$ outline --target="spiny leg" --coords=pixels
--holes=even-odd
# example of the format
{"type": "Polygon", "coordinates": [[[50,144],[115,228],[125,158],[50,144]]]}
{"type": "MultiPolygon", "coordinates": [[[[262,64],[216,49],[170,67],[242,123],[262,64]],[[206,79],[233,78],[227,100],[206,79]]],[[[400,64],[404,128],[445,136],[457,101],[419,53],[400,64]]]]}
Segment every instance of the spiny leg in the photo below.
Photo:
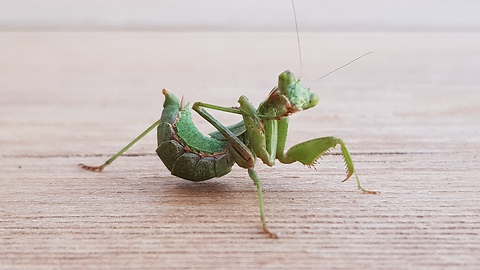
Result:
{"type": "Polygon", "coordinates": [[[366,190],[361,186],[359,178],[355,170],[352,158],[344,143],[341,139],[334,137],[324,137],[306,141],[293,146],[282,156],[278,159],[284,163],[289,163],[297,161],[308,166],[314,165],[318,158],[336,146],[340,144],[342,154],[346,165],[347,175],[343,181],[348,180],[353,175],[355,175],[358,189],[367,194],[376,194],[380,192],[366,190]]]}
{"type": "Polygon", "coordinates": [[[354,168],[353,161],[349,152],[344,143],[341,139],[337,138],[335,138],[337,142],[337,143],[341,145],[341,149],[347,168],[347,178],[342,181],[343,182],[344,182],[349,179],[352,174],[355,176],[357,184],[358,189],[367,194],[376,194],[380,193],[378,191],[374,191],[366,190],[361,186],[360,181],[355,169],[354,168]]]}
{"type": "Polygon", "coordinates": [[[79,164],[78,166],[84,169],[97,172],[102,172],[104,168],[110,164],[136,143],[137,142],[145,136],[160,124],[160,120],[159,120],[154,123],[138,136],[127,145],[123,148],[117,153],[109,159],[103,164],[99,166],[90,166],[83,164],[79,164]]]}

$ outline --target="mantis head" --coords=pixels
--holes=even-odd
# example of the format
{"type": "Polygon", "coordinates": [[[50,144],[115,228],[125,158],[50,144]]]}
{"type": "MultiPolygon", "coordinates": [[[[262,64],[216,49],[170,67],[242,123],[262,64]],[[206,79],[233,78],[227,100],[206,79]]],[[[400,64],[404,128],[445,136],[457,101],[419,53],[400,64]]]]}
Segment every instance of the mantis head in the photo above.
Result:
{"type": "Polygon", "coordinates": [[[318,96],[310,91],[310,89],[305,87],[300,83],[300,79],[295,79],[294,75],[288,70],[283,72],[279,76],[278,83],[278,87],[280,94],[286,97],[290,103],[292,108],[291,107],[292,113],[295,112],[308,109],[313,107],[317,105],[318,101],[318,96]]]}
{"type": "Polygon", "coordinates": [[[317,105],[318,101],[318,96],[310,91],[310,89],[305,87],[301,84],[299,79],[295,79],[294,75],[289,70],[283,72],[279,75],[278,84],[270,93],[266,100],[261,103],[258,110],[260,114],[268,118],[275,118],[279,119],[283,117],[288,116],[296,112],[311,108],[317,105]]]}

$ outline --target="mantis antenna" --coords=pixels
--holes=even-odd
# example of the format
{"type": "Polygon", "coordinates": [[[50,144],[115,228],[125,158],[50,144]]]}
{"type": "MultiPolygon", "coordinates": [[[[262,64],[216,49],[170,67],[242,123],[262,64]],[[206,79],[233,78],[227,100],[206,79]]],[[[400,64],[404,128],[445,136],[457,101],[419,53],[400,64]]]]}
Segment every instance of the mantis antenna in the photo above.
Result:
{"type": "MultiPolygon", "coordinates": [[[[300,41],[299,31],[294,0],[291,0],[293,12],[295,27],[296,31],[297,43],[299,59],[300,69],[300,78],[303,73],[303,68],[302,57],[300,41]]],[[[339,70],[366,56],[367,55],[372,53],[374,52],[368,52],[358,57],[339,67],[331,71],[317,79],[313,82],[316,82],[339,70]]]]}
{"type": "Polygon", "coordinates": [[[372,52],[368,52],[356,58],[341,66],[331,71],[317,79],[313,82],[316,82],[320,80],[337,71],[345,67],[362,58],[369,54],[374,53],[372,52]]]}
{"type": "Polygon", "coordinates": [[[297,40],[298,52],[299,56],[300,72],[300,78],[303,73],[303,69],[302,58],[300,42],[299,32],[297,19],[295,7],[294,2],[294,0],[291,1],[292,5],[293,12],[295,25],[297,40]]]}

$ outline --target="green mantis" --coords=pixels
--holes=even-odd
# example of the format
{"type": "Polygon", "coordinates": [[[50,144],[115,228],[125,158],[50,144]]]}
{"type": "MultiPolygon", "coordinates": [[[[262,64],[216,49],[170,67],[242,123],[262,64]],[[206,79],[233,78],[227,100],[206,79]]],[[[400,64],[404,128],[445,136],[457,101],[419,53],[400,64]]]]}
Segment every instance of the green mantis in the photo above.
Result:
{"type": "Polygon", "coordinates": [[[319,157],[339,145],[346,165],[347,175],[343,181],[348,180],[352,175],[356,178],[358,188],[363,192],[373,194],[377,192],[363,189],[354,167],[351,156],[344,143],[340,138],[332,137],[325,137],[313,139],[296,144],[285,152],[285,148],[288,130],[289,116],[295,113],[312,108],[318,103],[318,96],[302,85],[289,70],[281,73],[278,78],[278,85],[272,90],[264,101],[256,109],[245,96],[239,97],[239,107],[224,107],[195,101],[192,108],[167,90],[162,90],[165,97],[161,118],[153,124],[126,146],[102,165],[97,167],[80,164],[82,168],[93,171],[101,171],[152,130],[157,128],[157,154],[172,174],[181,178],[192,181],[202,181],[222,176],[230,172],[234,164],[246,169],[257,190],[261,224],[264,233],[271,238],[277,238],[277,235],[270,231],[266,225],[262,194],[261,181],[255,170],[255,165],[257,158],[270,167],[277,161],[287,164],[299,162],[307,166],[313,166],[319,157]],[[238,123],[226,127],[212,116],[206,109],[221,111],[241,115],[243,120],[238,123]],[[191,118],[191,108],[213,126],[217,130],[207,136],[198,131],[191,118]]]}

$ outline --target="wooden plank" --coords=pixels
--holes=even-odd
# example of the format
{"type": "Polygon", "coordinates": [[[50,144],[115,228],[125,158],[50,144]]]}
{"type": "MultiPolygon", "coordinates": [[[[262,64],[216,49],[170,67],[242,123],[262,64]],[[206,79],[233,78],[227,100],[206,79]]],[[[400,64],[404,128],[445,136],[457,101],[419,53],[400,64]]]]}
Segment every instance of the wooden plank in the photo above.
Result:
{"type": "MultiPolygon", "coordinates": [[[[333,135],[343,138],[351,151],[364,187],[381,191],[380,195],[363,195],[357,191],[354,180],[341,184],[344,168],[337,150],[324,157],[314,170],[298,165],[257,166],[263,185],[267,218],[270,228],[281,236],[278,240],[267,239],[260,231],[256,192],[245,171],[237,166],[228,176],[202,183],[191,183],[171,176],[155,155],[155,135],[151,134],[102,173],[91,173],[77,168],[78,163],[100,164],[159,117],[162,101],[161,88],[166,87],[189,100],[200,100],[221,105],[235,105],[238,95],[245,94],[257,105],[275,84],[278,73],[297,64],[294,35],[290,33],[170,33],[0,32],[0,171],[0,267],[5,268],[213,268],[427,268],[475,268],[480,262],[479,163],[480,78],[476,74],[480,53],[478,35],[466,33],[310,33],[301,36],[304,47],[303,81],[311,82],[323,74],[367,51],[374,54],[316,83],[309,83],[321,97],[319,107],[292,116],[289,145],[314,137],[333,135]]],[[[231,115],[217,114],[222,121],[235,122],[231,115]]],[[[198,120],[201,130],[209,130],[208,125],[198,120]]]]}

